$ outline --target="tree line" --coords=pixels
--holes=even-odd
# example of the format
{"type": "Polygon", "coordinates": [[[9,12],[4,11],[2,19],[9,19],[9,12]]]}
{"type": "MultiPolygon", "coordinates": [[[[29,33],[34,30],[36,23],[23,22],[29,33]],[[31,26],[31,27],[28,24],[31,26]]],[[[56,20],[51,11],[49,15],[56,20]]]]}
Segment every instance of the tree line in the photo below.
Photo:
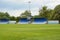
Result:
{"type": "Polygon", "coordinates": [[[10,16],[8,12],[0,12],[0,19],[4,19],[5,18],[11,20],[17,21],[18,22],[20,18],[28,18],[26,17],[31,16],[34,18],[47,18],[47,20],[59,20],[60,23],[60,5],[58,5],[53,9],[49,9],[47,6],[43,6],[42,9],[39,9],[39,15],[32,16],[31,14],[31,11],[26,10],[25,12],[24,12],[19,16],[18,17],[10,16]]]}

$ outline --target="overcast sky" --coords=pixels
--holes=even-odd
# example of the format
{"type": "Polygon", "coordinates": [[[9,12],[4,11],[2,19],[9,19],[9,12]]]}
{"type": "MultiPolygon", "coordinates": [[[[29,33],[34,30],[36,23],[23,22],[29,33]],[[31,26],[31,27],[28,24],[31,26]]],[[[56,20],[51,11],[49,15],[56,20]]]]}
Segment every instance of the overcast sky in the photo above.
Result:
{"type": "Polygon", "coordinates": [[[47,8],[49,8],[53,9],[56,5],[60,4],[60,0],[0,0],[0,11],[3,12],[7,12],[12,16],[19,16],[23,11],[24,13],[24,11],[29,9],[29,6],[28,1],[31,1],[31,3],[30,6],[31,4],[30,9],[32,13],[32,15],[38,15],[39,8],[40,8],[45,5],[49,7],[47,8]]]}

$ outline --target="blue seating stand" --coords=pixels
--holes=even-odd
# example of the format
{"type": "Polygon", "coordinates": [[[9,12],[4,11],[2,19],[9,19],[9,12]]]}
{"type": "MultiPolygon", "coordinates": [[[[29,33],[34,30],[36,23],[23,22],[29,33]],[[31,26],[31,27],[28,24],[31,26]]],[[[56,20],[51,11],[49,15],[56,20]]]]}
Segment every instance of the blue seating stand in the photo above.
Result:
{"type": "Polygon", "coordinates": [[[7,19],[0,19],[0,24],[8,24],[9,22],[9,20],[7,19]]]}
{"type": "Polygon", "coordinates": [[[34,24],[46,24],[47,23],[47,19],[45,18],[34,18],[33,22],[31,23],[34,24]]]}
{"type": "Polygon", "coordinates": [[[18,23],[19,24],[28,24],[29,22],[30,21],[26,18],[21,18],[18,23]]]}

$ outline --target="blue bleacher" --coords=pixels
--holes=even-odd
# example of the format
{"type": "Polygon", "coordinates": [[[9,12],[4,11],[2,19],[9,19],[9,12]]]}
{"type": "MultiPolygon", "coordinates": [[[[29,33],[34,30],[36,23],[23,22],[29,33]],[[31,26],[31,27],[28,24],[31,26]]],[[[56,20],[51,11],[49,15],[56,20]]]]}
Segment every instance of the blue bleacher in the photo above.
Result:
{"type": "Polygon", "coordinates": [[[47,19],[45,18],[34,18],[33,22],[31,23],[36,24],[43,24],[47,22],[47,19]]]}
{"type": "Polygon", "coordinates": [[[0,19],[0,22],[8,22],[10,20],[6,19],[0,19]]]}
{"type": "Polygon", "coordinates": [[[34,18],[34,22],[44,22],[48,20],[44,18],[34,18]]]}
{"type": "Polygon", "coordinates": [[[21,17],[20,22],[27,22],[30,21],[26,19],[28,18],[22,18],[21,17]]]}
{"type": "MultiPolygon", "coordinates": [[[[34,20],[33,19],[32,24],[43,24],[47,22],[47,19],[45,18],[33,18],[34,20]]],[[[29,20],[26,18],[21,18],[18,23],[21,24],[27,24],[32,20],[29,20]]]]}
{"type": "Polygon", "coordinates": [[[26,18],[21,18],[18,23],[19,24],[28,24],[29,20],[26,18]]]}
{"type": "Polygon", "coordinates": [[[10,21],[8,19],[0,19],[0,24],[6,24],[10,21]]]}

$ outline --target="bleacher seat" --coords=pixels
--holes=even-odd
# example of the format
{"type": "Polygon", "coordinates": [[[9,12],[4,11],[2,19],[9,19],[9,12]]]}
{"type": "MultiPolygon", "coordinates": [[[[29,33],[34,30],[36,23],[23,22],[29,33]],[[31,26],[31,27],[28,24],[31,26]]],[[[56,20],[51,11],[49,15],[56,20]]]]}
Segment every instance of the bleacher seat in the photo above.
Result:
{"type": "Polygon", "coordinates": [[[7,19],[0,19],[0,24],[8,24],[9,20],[7,19]]]}
{"type": "Polygon", "coordinates": [[[21,18],[18,23],[19,24],[28,24],[29,20],[26,18],[21,18]]]}
{"type": "Polygon", "coordinates": [[[47,19],[45,18],[34,18],[33,22],[31,23],[34,24],[46,24],[47,23],[47,19]]]}

